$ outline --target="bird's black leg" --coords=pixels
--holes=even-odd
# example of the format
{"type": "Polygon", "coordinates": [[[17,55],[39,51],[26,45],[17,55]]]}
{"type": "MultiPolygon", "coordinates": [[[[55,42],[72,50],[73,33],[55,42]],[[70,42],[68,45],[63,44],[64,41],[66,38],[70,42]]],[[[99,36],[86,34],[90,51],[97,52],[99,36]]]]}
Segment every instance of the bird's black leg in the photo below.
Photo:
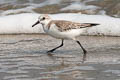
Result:
{"type": "Polygon", "coordinates": [[[83,47],[79,41],[76,41],[80,46],[82,48],[83,52],[83,63],[86,59],[86,56],[87,52],[83,47]]]}
{"type": "Polygon", "coordinates": [[[48,51],[47,53],[50,53],[63,46],[63,40],[64,42],[63,38],[62,41],[61,45],[60,45],[57,47],[48,51]]]}

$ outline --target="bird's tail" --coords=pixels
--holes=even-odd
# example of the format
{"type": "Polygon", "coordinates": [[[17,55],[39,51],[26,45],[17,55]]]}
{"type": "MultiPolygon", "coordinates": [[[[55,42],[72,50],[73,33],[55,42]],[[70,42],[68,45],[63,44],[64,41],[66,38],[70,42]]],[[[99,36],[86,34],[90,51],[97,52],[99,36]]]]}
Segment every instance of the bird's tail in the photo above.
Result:
{"type": "Polygon", "coordinates": [[[84,28],[96,26],[101,24],[93,23],[83,23],[81,27],[79,28],[84,28]]]}
{"type": "Polygon", "coordinates": [[[96,26],[101,24],[95,24],[97,23],[93,24],[95,23],[92,24],[91,22],[91,26],[96,26]]]}

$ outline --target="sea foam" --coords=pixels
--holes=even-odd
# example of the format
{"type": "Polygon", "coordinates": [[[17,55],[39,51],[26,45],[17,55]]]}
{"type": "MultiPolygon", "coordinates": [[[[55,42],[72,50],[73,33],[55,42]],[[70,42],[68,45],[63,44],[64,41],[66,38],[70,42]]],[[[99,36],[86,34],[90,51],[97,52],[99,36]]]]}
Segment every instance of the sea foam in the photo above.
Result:
{"type": "Polygon", "coordinates": [[[16,15],[4,16],[0,17],[0,34],[11,34],[26,33],[40,33],[38,32],[43,33],[42,27],[36,27],[40,25],[38,25],[34,28],[32,28],[32,24],[33,24],[37,21],[39,14],[20,14],[16,15]]]}
{"type": "MultiPolygon", "coordinates": [[[[89,28],[87,28],[85,32],[84,31],[83,35],[99,35],[116,36],[120,36],[120,19],[118,18],[114,18],[109,16],[103,15],[90,15],[75,13],[62,13],[64,14],[60,13],[62,14],[54,14],[50,15],[52,19],[57,20],[66,20],[75,22],[84,23],[95,23],[100,24],[100,25],[89,28]]],[[[40,24],[35,26],[33,29],[32,25],[39,19],[37,18],[41,15],[40,14],[32,13],[25,13],[21,14],[5,16],[0,17],[0,34],[10,34],[27,33],[44,33],[42,26],[40,24]]]]}

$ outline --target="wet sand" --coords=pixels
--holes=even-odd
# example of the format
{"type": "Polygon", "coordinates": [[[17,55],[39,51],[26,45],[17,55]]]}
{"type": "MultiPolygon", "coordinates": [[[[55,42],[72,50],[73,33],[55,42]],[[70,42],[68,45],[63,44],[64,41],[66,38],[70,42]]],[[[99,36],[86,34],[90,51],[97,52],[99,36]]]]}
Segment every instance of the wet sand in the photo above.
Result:
{"type": "Polygon", "coordinates": [[[52,54],[54,55],[47,55],[46,51],[53,48],[57,46],[61,43],[61,40],[55,39],[47,35],[42,34],[38,35],[28,35],[22,34],[24,35],[0,35],[0,80],[120,80],[120,37],[107,37],[87,36],[81,36],[78,38],[81,43],[85,48],[88,51],[87,60],[85,63],[81,63],[82,57],[82,51],[77,43],[73,41],[67,40],[69,41],[65,41],[65,43],[63,47],[57,50],[53,53],[52,54]]]}

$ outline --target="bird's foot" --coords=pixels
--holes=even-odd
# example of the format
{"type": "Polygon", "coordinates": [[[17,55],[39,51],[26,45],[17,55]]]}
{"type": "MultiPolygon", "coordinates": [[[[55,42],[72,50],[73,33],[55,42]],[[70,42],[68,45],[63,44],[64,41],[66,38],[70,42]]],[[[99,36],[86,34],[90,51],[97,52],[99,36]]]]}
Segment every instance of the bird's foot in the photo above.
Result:
{"type": "Polygon", "coordinates": [[[83,64],[86,60],[86,57],[83,57],[82,62],[83,64]]]}
{"type": "Polygon", "coordinates": [[[87,51],[85,49],[84,51],[82,63],[84,63],[86,61],[86,57],[87,51]]]}
{"type": "Polygon", "coordinates": [[[47,50],[47,54],[51,56],[53,55],[52,52],[53,54],[53,50],[49,50],[48,52],[47,50]]]}
{"type": "Polygon", "coordinates": [[[47,53],[52,53],[53,51],[54,50],[51,50],[47,51],[47,53]]]}

